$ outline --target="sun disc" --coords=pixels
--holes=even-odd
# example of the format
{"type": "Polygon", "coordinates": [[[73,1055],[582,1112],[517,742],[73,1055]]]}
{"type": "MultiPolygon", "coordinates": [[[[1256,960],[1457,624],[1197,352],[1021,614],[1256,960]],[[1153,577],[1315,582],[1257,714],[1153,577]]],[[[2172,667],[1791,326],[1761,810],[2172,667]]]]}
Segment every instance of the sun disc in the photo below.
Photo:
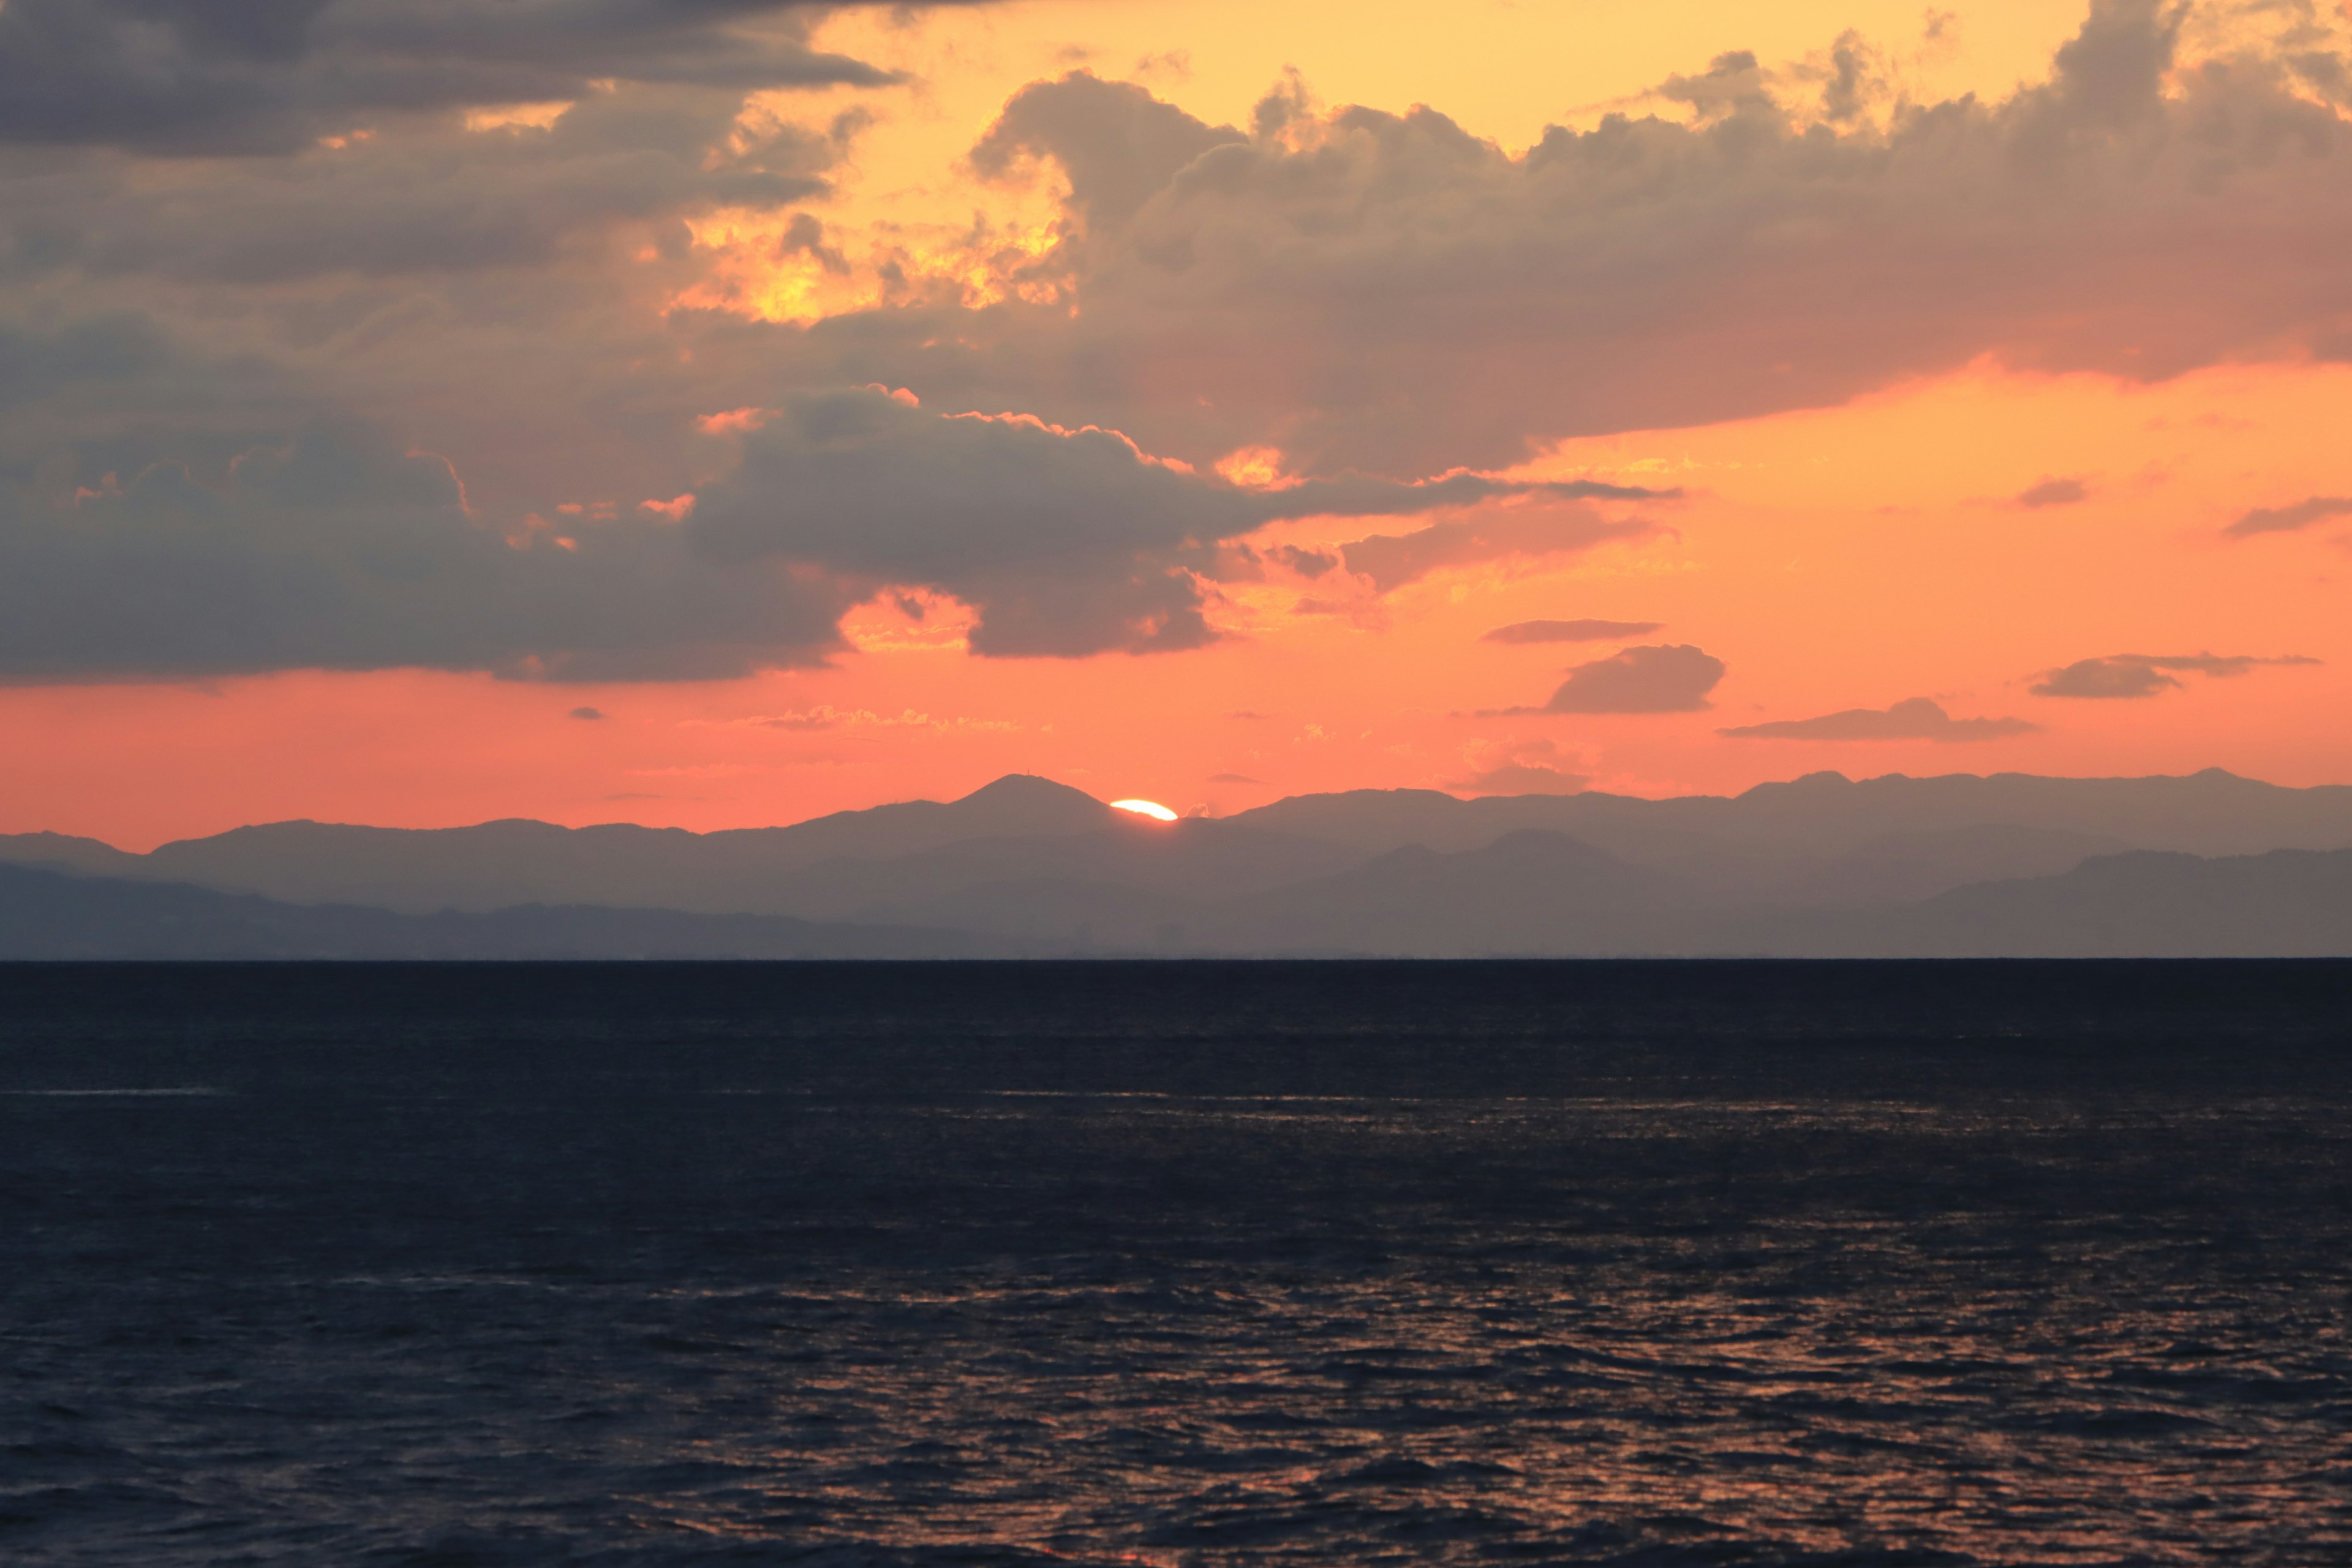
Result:
{"type": "Polygon", "coordinates": [[[1177,821],[1177,814],[1166,806],[1151,801],[1140,799],[1126,799],[1110,803],[1113,808],[1143,816],[1165,822],[1177,821]]]}

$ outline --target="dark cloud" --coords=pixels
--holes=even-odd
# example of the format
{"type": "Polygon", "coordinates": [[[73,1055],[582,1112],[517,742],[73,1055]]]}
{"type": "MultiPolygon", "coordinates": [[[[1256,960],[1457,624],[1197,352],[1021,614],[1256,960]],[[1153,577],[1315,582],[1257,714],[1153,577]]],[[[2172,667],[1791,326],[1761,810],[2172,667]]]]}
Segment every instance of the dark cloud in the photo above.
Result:
{"type": "Polygon", "coordinates": [[[574,720],[595,721],[604,720],[607,716],[601,710],[592,706],[583,706],[572,709],[568,716],[574,720]]]}
{"type": "Polygon", "coordinates": [[[1893,703],[1887,710],[1852,709],[1805,720],[1770,721],[1720,729],[1717,733],[1731,737],[1830,741],[1881,741],[1922,740],[1954,742],[1990,740],[2033,731],[2040,727],[2014,717],[1955,719],[1932,699],[1916,698],[1893,703]]]}
{"type": "Polygon", "coordinates": [[[2086,699],[2135,699],[2151,697],[2184,685],[2171,671],[2194,672],[2222,679],[2242,677],[2258,666],[2314,666],[2321,661],[2303,656],[2260,658],[2250,656],[2152,656],[2123,654],[2084,659],[2050,671],[2028,689],[2037,696],[2086,699]]]}
{"type": "Polygon", "coordinates": [[[1508,710],[1512,713],[1638,713],[1695,711],[1709,708],[1707,696],[1727,672],[1724,663],[1692,645],[1644,645],[1626,648],[1612,656],[1577,666],[1542,708],[1508,710]]]}
{"type": "Polygon", "coordinates": [[[1337,569],[1342,564],[1339,554],[1333,552],[1284,545],[1272,547],[1264,552],[1265,558],[1273,561],[1297,574],[1310,578],[1318,577],[1337,569]]]}
{"type": "Polygon", "coordinates": [[[730,89],[879,83],[891,79],[867,64],[807,47],[805,9],[781,0],[11,0],[0,12],[0,142],[113,145],[167,154],[289,153],[371,118],[470,105],[578,99],[600,81],[672,83],[730,89]]]}
{"type": "Polygon", "coordinates": [[[2013,504],[2030,510],[2074,505],[2086,500],[2091,492],[2082,479],[2071,478],[2045,479],[2019,493],[2013,500],[2013,504]]]}
{"type": "MultiPolygon", "coordinates": [[[[1024,416],[936,416],[875,391],[801,399],[743,437],[743,460],[730,477],[699,491],[688,532],[701,549],[726,563],[781,557],[822,567],[850,580],[949,592],[981,612],[970,639],[973,652],[994,657],[1078,657],[1104,651],[1154,652],[1197,647],[1211,639],[1192,566],[1213,563],[1206,547],[1278,520],[1321,515],[1381,516],[1506,498],[1549,502],[1591,494],[1650,495],[1619,487],[1502,481],[1461,473],[1422,485],[1349,477],[1269,489],[1245,489],[1153,459],[1116,431],[1057,428],[1024,416]]],[[[1347,546],[1348,564],[1391,586],[1446,563],[1509,549],[1567,549],[1640,531],[1643,525],[1609,525],[1570,501],[1567,508],[1529,508],[1502,521],[1446,523],[1394,540],[1347,546]]]]}
{"type": "Polygon", "coordinates": [[[1587,641],[1616,640],[1646,635],[1659,630],[1663,623],[1622,622],[1594,619],[1534,620],[1504,626],[1484,634],[1480,640],[1512,645],[1587,641]]]}
{"type": "Polygon", "coordinates": [[[209,484],[178,463],[159,463],[114,484],[52,499],[19,487],[0,488],[0,675],[20,679],[228,674],[293,668],[484,669],[512,677],[590,679],[700,678],[816,662],[838,644],[833,627],[845,603],[835,589],[766,565],[724,570],[691,552],[677,531],[629,521],[503,536],[471,517],[447,463],[402,451],[362,431],[316,428],[280,446],[247,451],[209,484]]]}
{"type": "Polygon", "coordinates": [[[2254,509],[2246,512],[2224,531],[2232,537],[2246,537],[2264,533],[2301,530],[2315,523],[2352,513],[2352,498],[2315,496],[2300,502],[2280,508],[2254,509]]]}
{"type": "Polygon", "coordinates": [[[551,265],[588,240],[625,224],[653,224],[723,205],[769,209],[822,195],[840,149],[822,134],[779,124],[716,157],[712,150],[730,139],[740,100],[732,95],[639,89],[591,92],[547,126],[471,132],[454,121],[354,142],[329,155],[213,166],[202,176],[202,200],[191,200],[187,182],[144,179],[135,164],[103,164],[73,180],[22,183],[0,219],[0,276],[135,277],[258,287],[340,274],[401,279],[428,274],[551,265]]]}

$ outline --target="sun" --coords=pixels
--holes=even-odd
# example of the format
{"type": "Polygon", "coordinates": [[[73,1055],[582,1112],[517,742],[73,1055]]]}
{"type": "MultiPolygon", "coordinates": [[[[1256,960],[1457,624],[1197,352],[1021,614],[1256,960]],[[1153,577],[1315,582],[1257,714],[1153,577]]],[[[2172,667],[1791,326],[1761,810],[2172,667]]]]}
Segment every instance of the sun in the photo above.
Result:
{"type": "Polygon", "coordinates": [[[1170,822],[1177,820],[1177,814],[1168,807],[1152,801],[1139,799],[1126,799],[1110,803],[1113,808],[1153,818],[1160,821],[1170,822]]]}

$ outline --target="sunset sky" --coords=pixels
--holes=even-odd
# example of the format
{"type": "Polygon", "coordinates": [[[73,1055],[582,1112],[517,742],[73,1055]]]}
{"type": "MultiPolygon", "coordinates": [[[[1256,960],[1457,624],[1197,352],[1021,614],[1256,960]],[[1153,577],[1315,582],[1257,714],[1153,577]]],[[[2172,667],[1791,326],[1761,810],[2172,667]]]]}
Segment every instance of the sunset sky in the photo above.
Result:
{"type": "Polygon", "coordinates": [[[1102,0],[842,10],[737,0],[0,0],[0,832],[53,828],[132,847],[284,817],[437,826],[505,816],[737,827],[971,788],[1010,771],[1221,814],[1309,790],[1725,792],[1805,773],[2241,773],[2294,785],[2352,780],[2352,8],[2318,1],[1468,0],[1454,8],[1297,0],[1102,0]]]}

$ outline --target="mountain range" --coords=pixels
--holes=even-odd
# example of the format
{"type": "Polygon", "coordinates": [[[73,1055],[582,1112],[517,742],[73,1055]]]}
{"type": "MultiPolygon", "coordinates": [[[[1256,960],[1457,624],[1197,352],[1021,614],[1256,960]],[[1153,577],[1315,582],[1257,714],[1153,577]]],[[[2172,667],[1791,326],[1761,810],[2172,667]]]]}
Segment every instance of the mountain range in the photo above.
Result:
{"type": "Polygon", "coordinates": [[[1596,793],[1462,799],[1429,790],[1361,791],[1292,797],[1228,817],[1152,822],[1045,779],[1013,774],[953,802],[906,802],[781,826],[701,834],[620,824],[572,829],[523,819],[436,830],[277,822],[129,854],[96,840],[41,833],[0,837],[0,957],[1004,957],[1035,955],[2352,955],[2352,787],[2283,788],[2211,770],[2184,777],[2071,779],[2014,774],[1855,780],[1822,773],[1730,795],[1648,799],[1596,793]]]}

